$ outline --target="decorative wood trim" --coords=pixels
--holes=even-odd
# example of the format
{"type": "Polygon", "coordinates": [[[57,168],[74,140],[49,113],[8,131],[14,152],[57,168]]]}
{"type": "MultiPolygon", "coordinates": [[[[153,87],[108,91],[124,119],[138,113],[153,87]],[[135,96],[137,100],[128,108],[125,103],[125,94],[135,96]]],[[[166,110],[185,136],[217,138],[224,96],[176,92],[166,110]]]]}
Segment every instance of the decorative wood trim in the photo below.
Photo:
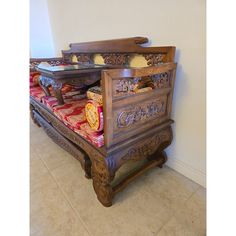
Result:
{"type": "Polygon", "coordinates": [[[165,130],[164,130],[159,133],[158,134],[136,146],[130,148],[127,152],[121,159],[126,161],[129,160],[135,160],[135,161],[147,158],[147,157],[152,155],[157,151],[161,144],[166,142],[171,143],[172,137],[172,132],[170,128],[165,130]]]}
{"type": "Polygon", "coordinates": [[[148,120],[162,116],[166,114],[166,109],[167,101],[166,96],[164,97],[159,97],[159,98],[155,100],[150,102],[150,101],[144,103],[140,105],[135,106],[131,106],[126,108],[120,112],[114,114],[115,119],[117,116],[117,122],[114,128],[116,129],[119,128],[129,127],[137,123],[137,124],[141,122],[147,122],[148,120]]]}
{"type": "Polygon", "coordinates": [[[77,59],[79,63],[92,64],[93,62],[93,58],[92,60],[93,55],[91,54],[76,54],[77,59]]]}
{"type": "Polygon", "coordinates": [[[114,175],[110,173],[108,168],[107,168],[105,160],[99,157],[95,158],[94,157],[92,164],[92,172],[93,186],[98,198],[98,199],[104,206],[108,207],[112,205],[113,193],[112,188],[110,184],[114,177],[114,175]]]}
{"type": "Polygon", "coordinates": [[[42,62],[46,62],[53,66],[63,64],[64,62],[63,58],[62,57],[58,57],[56,58],[30,58],[30,70],[31,72],[36,71],[35,67],[42,62]]]}
{"type": "Polygon", "coordinates": [[[101,54],[102,58],[103,56],[104,62],[105,64],[110,65],[127,65],[128,63],[129,57],[131,57],[127,54],[115,53],[106,54],[108,53],[104,54],[101,54]]]}
{"type": "Polygon", "coordinates": [[[144,57],[147,61],[147,65],[149,66],[153,66],[158,65],[164,62],[165,56],[165,54],[143,54],[144,57]]]}
{"type": "Polygon", "coordinates": [[[173,62],[173,58],[172,54],[174,54],[173,51],[175,51],[175,47],[171,46],[155,47],[146,47],[140,46],[143,44],[148,42],[148,38],[144,37],[134,37],[132,38],[126,38],[109,40],[90,42],[72,43],[69,45],[70,49],[68,50],[62,50],[62,54],[77,53],[97,54],[102,53],[142,53],[140,54],[147,53],[153,53],[157,54],[162,53],[167,54],[168,60],[168,62],[173,62]]]}

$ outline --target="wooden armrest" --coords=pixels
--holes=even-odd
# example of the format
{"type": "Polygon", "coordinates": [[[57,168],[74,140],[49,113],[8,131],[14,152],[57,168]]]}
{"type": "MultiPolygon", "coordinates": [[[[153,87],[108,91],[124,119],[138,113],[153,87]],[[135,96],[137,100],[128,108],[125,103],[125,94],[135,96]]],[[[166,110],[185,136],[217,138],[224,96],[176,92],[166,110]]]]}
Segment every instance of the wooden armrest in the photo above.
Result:
{"type": "Polygon", "coordinates": [[[150,129],[170,119],[171,108],[175,77],[176,63],[166,63],[156,66],[150,67],[127,69],[118,69],[104,70],[102,73],[102,88],[104,101],[103,105],[104,113],[104,134],[106,149],[118,143],[127,141],[130,137],[136,137],[150,129]],[[132,91],[134,84],[134,80],[138,80],[144,78],[151,78],[155,84],[155,88],[143,93],[135,93],[132,91]]]}

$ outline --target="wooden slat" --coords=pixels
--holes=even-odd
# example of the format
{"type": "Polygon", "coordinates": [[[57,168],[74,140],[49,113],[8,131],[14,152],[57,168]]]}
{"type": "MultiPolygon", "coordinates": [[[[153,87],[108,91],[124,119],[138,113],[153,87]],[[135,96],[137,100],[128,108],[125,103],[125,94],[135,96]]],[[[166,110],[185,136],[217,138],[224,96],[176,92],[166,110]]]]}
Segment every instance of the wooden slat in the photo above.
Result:
{"type": "Polygon", "coordinates": [[[159,160],[153,160],[149,161],[146,163],[140,168],[132,173],[115,186],[113,188],[113,194],[115,194],[121,191],[130,183],[143,174],[150,169],[157,166],[161,165],[165,160],[161,159],[157,159],[159,160]]]}

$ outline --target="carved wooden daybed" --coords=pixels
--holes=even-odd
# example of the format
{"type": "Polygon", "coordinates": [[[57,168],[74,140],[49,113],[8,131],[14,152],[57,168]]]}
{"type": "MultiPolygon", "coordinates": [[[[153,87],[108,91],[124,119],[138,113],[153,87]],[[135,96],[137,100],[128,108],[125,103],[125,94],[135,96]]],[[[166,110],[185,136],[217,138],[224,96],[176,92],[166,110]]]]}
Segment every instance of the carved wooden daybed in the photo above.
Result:
{"type": "MultiPolygon", "coordinates": [[[[164,149],[172,143],[172,127],[171,110],[176,68],[176,63],[174,63],[175,47],[145,47],[140,45],[148,42],[148,39],[143,37],[135,37],[131,38],[93,42],[70,44],[70,49],[62,51],[62,57],[58,58],[52,58],[30,59],[30,68],[31,72],[35,71],[37,66],[40,62],[45,61],[52,65],[65,64],[93,64],[96,56],[102,57],[107,68],[101,70],[95,73],[96,75],[86,79],[90,82],[80,84],[82,88],[86,88],[95,83],[101,81],[103,102],[104,132],[104,145],[101,147],[97,147],[72,130],[56,117],[50,109],[33,96],[30,96],[30,109],[31,117],[35,123],[43,128],[46,132],[55,142],[74,156],[81,164],[87,178],[92,178],[93,182],[93,186],[99,201],[105,206],[111,206],[114,195],[121,190],[131,181],[142,174],[147,170],[156,166],[161,167],[166,162],[167,158],[164,149]],[[151,91],[134,94],[129,92],[129,87],[126,92],[118,93],[120,84],[130,80],[128,87],[134,78],[150,77],[156,81],[156,87],[151,91]],[[145,160],[144,164],[119,182],[114,186],[111,185],[116,173],[121,166],[130,161],[136,162],[140,160],[145,160]],[[133,57],[137,55],[147,62],[147,67],[134,68],[129,67],[133,57]],[[72,60],[76,58],[77,62],[72,60]]],[[[58,89],[58,85],[51,84],[54,89],[58,89]]],[[[67,83],[75,83],[74,79],[67,83]]],[[[48,84],[42,88],[47,88],[48,84]]],[[[81,78],[77,78],[77,83],[80,79],[81,78]]]]}

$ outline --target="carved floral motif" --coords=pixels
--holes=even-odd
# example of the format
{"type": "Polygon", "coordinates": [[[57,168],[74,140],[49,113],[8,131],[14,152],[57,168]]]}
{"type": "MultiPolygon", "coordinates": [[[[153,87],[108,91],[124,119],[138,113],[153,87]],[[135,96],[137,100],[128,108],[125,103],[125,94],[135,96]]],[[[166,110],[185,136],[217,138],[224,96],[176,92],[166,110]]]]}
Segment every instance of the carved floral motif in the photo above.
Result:
{"type": "Polygon", "coordinates": [[[90,54],[78,54],[76,55],[78,62],[83,63],[92,63],[92,55],[90,54]]]}
{"type": "Polygon", "coordinates": [[[104,63],[110,65],[124,65],[128,63],[129,55],[127,54],[115,53],[112,53],[108,54],[101,54],[104,60],[104,63]]]}
{"type": "Polygon", "coordinates": [[[72,55],[68,53],[63,53],[63,58],[66,63],[71,63],[72,61],[72,55]]]}
{"type": "Polygon", "coordinates": [[[163,60],[165,56],[164,54],[145,54],[143,55],[147,61],[147,65],[152,66],[157,65],[163,63],[163,60]]]}
{"type": "MultiPolygon", "coordinates": [[[[152,89],[155,89],[166,88],[170,87],[171,76],[171,72],[164,72],[166,73],[161,73],[143,77],[138,77],[121,79],[117,80],[114,81],[114,88],[115,86],[114,96],[119,97],[131,94],[135,94],[134,89],[140,82],[141,85],[145,81],[149,81],[150,84],[151,82],[152,89]]],[[[150,86],[148,83],[146,86],[150,86]]]]}
{"type": "Polygon", "coordinates": [[[43,60],[41,61],[34,61],[30,62],[30,71],[36,70],[35,69],[35,67],[39,65],[42,61],[45,62],[49,63],[51,66],[57,66],[63,63],[63,60],[43,60]]]}
{"type": "Polygon", "coordinates": [[[92,164],[92,172],[93,186],[98,198],[103,205],[106,206],[111,206],[112,204],[113,193],[112,188],[110,184],[114,177],[115,176],[110,174],[105,162],[104,159],[100,159],[100,160],[96,158],[97,159],[93,159],[92,164]]]}
{"type": "Polygon", "coordinates": [[[157,100],[152,102],[145,103],[139,106],[132,106],[129,108],[118,113],[117,116],[117,127],[120,128],[127,127],[144,120],[148,120],[150,118],[154,117],[158,117],[164,114],[165,114],[166,106],[166,101],[165,97],[162,97],[157,100]]]}
{"type": "Polygon", "coordinates": [[[122,157],[122,160],[139,160],[144,159],[153,154],[156,152],[160,145],[162,143],[166,141],[170,142],[172,138],[172,134],[171,129],[168,129],[161,132],[150,139],[149,139],[143,143],[136,147],[130,148],[126,154],[126,155],[122,157]]]}
{"type": "Polygon", "coordinates": [[[156,74],[152,76],[152,78],[155,88],[166,88],[170,87],[170,80],[171,76],[170,72],[166,72],[164,73],[156,74]]]}

